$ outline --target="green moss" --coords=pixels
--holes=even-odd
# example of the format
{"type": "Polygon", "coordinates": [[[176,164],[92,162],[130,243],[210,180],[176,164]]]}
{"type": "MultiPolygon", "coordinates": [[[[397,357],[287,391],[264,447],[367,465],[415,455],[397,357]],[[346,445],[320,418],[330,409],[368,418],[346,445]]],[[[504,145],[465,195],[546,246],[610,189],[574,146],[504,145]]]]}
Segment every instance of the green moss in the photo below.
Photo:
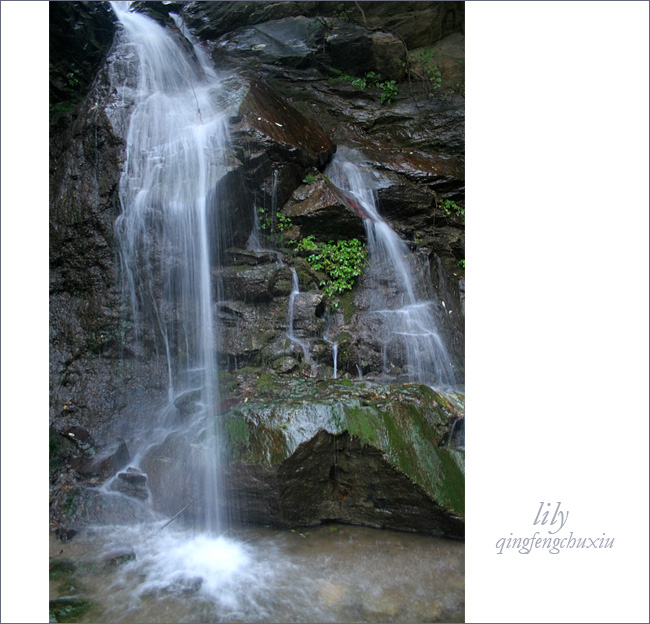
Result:
{"type": "Polygon", "coordinates": [[[72,519],[76,516],[82,503],[83,498],[82,491],[77,488],[73,488],[67,496],[62,508],[62,514],[65,518],[72,519]]]}
{"type": "Polygon", "coordinates": [[[256,382],[255,387],[256,393],[259,395],[270,395],[274,397],[279,395],[283,387],[283,384],[275,373],[269,372],[262,374],[256,382]]]}
{"type": "Polygon", "coordinates": [[[355,295],[355,289],[347,291],[339,295],[339,309],[343,312],[344,320],[346,324],[350,322],[355,311],[354,299],[355,295]]]}
{"type": "Polygon", "coordinates": [[[250,433],[247,423],[242,417],[238,417],[234,415],[231,415],[226,418],[226,430],[230,444],[231,446],[240,445],[249,445],[250,433]]]}
{"type": "Polygon", "coordinates": [[[381,415],[374,407],[357,405],[355,406],[345,406],[344,410],[348,432],[351,436],[359,438],[364,443],[369,444],[380,448],[383,446],[381,432],[381,415]]]}
{"type": "Polygon", "coordinates": [[[71,561],[67,559],[56,559],[49,562],[49,580],[61,580],[69,577],[76,572],[76,565],[71,561]]]}
{"type": "Polygon", "coordinates": [[[76,622],[92,605],[91,601],[74,598],[60,598],[55,600],[50,600],[49,606],[50,616],[50,621],[59,622],[76,622]]]}

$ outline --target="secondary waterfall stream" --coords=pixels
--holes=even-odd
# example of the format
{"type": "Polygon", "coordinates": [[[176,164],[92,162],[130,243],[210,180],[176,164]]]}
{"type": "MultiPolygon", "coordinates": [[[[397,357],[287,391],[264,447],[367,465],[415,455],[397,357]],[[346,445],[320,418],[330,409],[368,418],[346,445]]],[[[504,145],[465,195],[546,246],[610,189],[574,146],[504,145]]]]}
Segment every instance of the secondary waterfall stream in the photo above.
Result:
{"type": "Polygon", "coordinates": [[[220,84],[216,73],[198,48],[192,48],[147,16],[128,11],[129,3],[113,2],[112,6],[123,27],[121,44],[116,52],[112,76],[113,86],[132,107],[128,128],[126,155],[120,185],[120,199],[123,211],[116,224],[123,272],[125,297],[131,304],[136,334],[145,345],[147,340],[163,345],[167,367],[168,408],[161,411],[158,423],[164,427],[173,415],[172,406],[182,397],[187,405],[190,396],[194,407],[191,427],[204,427],[202,446],[193,453],[191,469],[201,476],[200,492],[187,492],[187,503],[192,504],[204,499],[202,527],[215,531],[223,528],[217,505],[220,491],[218,413],[219,400],[215,321],[212,308],[215,295],[210,269],[220,256],[218,227],[219,221],[219,183],[226,170],[225,158],[228,135],[224,115],[214,103],[220,84]],[[157,328],[155,339],[147,335],[147,327],[157,328]]]}
{"type": "Polygon", "coordinates": [[[407,246],[378,212],[373,190],[378,182],[364,169],[362,156],[353,150],[341,148],[334,157],[327,170],[330,180],[347,194],[365,216],[364,221],[369,248],[370,278],[374,286],[370,313],[378,318],[382,333],[384,372],[387,373],[392,360],[405,360],[409,381],[415,381],[440,388],[452,388],[457,382],[451,359],[441,335],[438,319],[439,305],[433,294],[425,299],[419,294],[426,286],[419,284],[412,264],[415,259],[407,246]]]}

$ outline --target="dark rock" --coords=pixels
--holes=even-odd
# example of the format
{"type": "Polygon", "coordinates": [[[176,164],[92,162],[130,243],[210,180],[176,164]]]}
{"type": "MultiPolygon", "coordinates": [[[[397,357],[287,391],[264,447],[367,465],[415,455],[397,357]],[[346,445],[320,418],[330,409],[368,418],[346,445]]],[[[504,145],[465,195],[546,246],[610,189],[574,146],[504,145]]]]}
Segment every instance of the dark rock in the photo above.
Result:
{"type": "Polygon", "coordinates": [[[282,293],[284,289],[281,286],[279,294],[276,287],[279,282],[291,282],[291,274],[288,267],[274,263],[267,265],[261,264],[253,266],[246,265],[241,266],[226,267],[215,273],[222,284],[224,296],[227,298],[247,302],[267,302],[282,293]]]}
{"type": "Polygon", "coordinates": [[[195,389],[193,390],[189,390],[182,393],[174,399],[174,405],[179,411],[182,416],[187,416],[197,412],[200,407],[201,394],[202,394],[200,389],[195,389]]]}
{"type": "Polygon", "coordinates": [[[118,473],[117,478],[112,485],[112,489],[122,493],[145,501],[149,496],[149,490],[147,486],[147,475],[130,466],[126,472],[118,473]]]}
{"type": "Polygon", "coordinates": [[[328,134],[314,121],[307,118],[282,98],[269,86],[257,80],[253,80],[247,93],[240,106],[239,111],[242,121],[236,131],[248,131],[258,135],[264,144],[276,144],[275,150],[281,149],[285,159],[292,160],[305,167],[316,165],[321,166],[325,164],[336,149],[328,134]]]}
{"type": "Polygon", "coordinates": [[[49,5],[49,15],[50,111],[55,117],[78,103],[87,92],[100,67],[111,45],[116,28],[115,24],[116,20],[109,2],[54,2],[49,5]]]}
{"type": "Polygon", "coordinates": [[[94,440],[88,431],[80,427],[74,426],[60,432],[66,437],[72,441],[76,446],[82,450],[87,450],[93,447],[95,443],[94,440]]]}
{"type": "Polygon", "coordinates": [[[216,54],[237,58],[249,58],[257,62],[270,63],[279,63],[296,67],[303,67],[309,64],[311,57],[319,52],[324,42],[325,24],[321,21],[300,16],[296,16],[266,22],[234,32],[223,37],[216,46],[216,54]]]}
{"type": "Polygon", "coordinates": [[[384,30],[396,33],[402,38],[409,49],[430,45],[453,32],[462,32],[464,28],[464,3],[456,1],[418,1],[414,2],[404,1],[400,2],[363,2],[363,15],[360,16],[354,2],[346,2],[342,3],[344,7],[354,10],[358,20],[363,22],[370,29],[380,28],[384,30]]]}
{"type": "Polygon", "coordinates": [[[313,236],[317,241],[326,242],[333,240],[365,237],[365,229],[363,225],[363,217],[337,189],[321,175],[311,184],[298,187],[287,204],[282,209],[282,214],[291,219],[293,223],[299,226],[301,237],[313,236]]]}
{"type": "Polygon", "coordinates": [[[125,441],[123,439],[111,448],[98,454],[85,464],[80,471],[86,476],[97,475],[104,479],[106,479],[114,475],[129,462],[131,458],[125,441]]]}
{"type": "Polygon", "coordinates": [[[289,17],[313,14],[316,9],[316,2],[272,2],[225,2],[221,3],[209,2],[193,2],[185,3],[183,8],[188,24],[201,39],[213,40],[226,33],[232,32],[247,25],[253,25],[289,17]]]}
{"type": "Polygon", "coordinates": [[[462,161],[455,157],[447,154],[438,154],[427,152],[414,148],[395,147],[371,137],[357,128],[347,124],[341,124],[337,129],[335,137],[338,141],[345,145],[362,151],[363,155],[370,164],[378,169],[393,172],[404,176],[415,183],[424,183],[430,188],[439,192],[462,188],[464,183],[464,167],[462,161]]]}
{"type": "Polygon", "coordinates": [[[55,531],[55,533],[61,542],[66,542],[74,539],[78,533],[77,529],[67,528],[62,526],[58,526],[55,531]]]}

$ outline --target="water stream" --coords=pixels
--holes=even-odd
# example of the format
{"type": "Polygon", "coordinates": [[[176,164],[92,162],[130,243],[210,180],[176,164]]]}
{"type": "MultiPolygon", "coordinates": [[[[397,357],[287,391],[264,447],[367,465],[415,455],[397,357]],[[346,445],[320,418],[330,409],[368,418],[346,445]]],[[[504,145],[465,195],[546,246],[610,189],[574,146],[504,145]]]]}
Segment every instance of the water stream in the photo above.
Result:
{"type": "Polygon", "coordinates": [[[311,363],[311,373],[313,377],[316,373],[316,369],[315,364],[312,360],[309,350],[309,346],[305,341],[298,338],[294,332],[295,302],[296,298],[300,293],[298,276],[295,269],[291,266],[292,280],[292,290],[289,298],[288,309],[287,338],[293,343],[300,347],[303,355],[303,361],[311,363]]]}
{"type": "Polygon", "coordinates": [[[167,364],[168,405],[155,419],[162,428],[168,425],[174,402],[190,391],[196,393],[194,418],[188,427],[203,428],[204,444],[192,457],[193,469],[202,475],[201,497],[205,497],[203,527],[214,531],[223,527],[216,505],[220,489],[217,408],[219,402],[215,320],[213,314],[214,286],[211,279],[211,267],[219,256],[218,239],[212,232],[219,221],[219,183],[227,169],[225,159],[228,133],[224,115],[214,103],[221,82],[200,49],[183,45],[180,39],[145,15],[129,12],[127,2],[112,2],[112,6],[123,28],[115,59],[117,68],[111,72],[113,87],[132,106],[128,128],[126,154],[120,185],[121,215],[116,223],[124,281],[124,293],[131,306],[137,335],[144,342],[148,326],[156,328],[156,344],[162,344],[167,364]]]}
{"type": "Polygon", "coordinates": [[[416,272],[414,268],[415,258],[407,246],[379,213],[373,190],[378,182],[364,167],[362,156],[353,150],[341,147],[326,170],[330,180],[347,194],[366,216],[364,220],[368,242],[369,254],[372,301],[369,313],[375,317],[381,332],[384,373],[388,373],[393,360],[405,359],[409,380],[427,384],[439,388],[452,388],[457,382],[451,359],[441,335],[437,318],[441,309],[433,292],[427,299],[420,296],[420,292],[426,292],[426,286],[418,283],[416,272]]]}
{"type": "MultiPolygon", "coordinates": [[[[61,556],[75,561],[82,575],[79,579],[94,604],[83,621],[102,622],[455,622],[464,622],[464,543],[439,538],[352,526],[331,525],[291,531],[267,528],[239,529],[222,536],[192,534],[173,524],[164,529],[153,525],[102,529],[65,544],[61,556]],[[136,558],[117,566],[100,563],[110,553],[131,552],[136,558]]],[[[64,595],[68,589],[59,582],[51,581],[52,596],[64,595]]],[[[55,541],[51,544],[52,554],[60,553],[62,543],[55,541]]]]}

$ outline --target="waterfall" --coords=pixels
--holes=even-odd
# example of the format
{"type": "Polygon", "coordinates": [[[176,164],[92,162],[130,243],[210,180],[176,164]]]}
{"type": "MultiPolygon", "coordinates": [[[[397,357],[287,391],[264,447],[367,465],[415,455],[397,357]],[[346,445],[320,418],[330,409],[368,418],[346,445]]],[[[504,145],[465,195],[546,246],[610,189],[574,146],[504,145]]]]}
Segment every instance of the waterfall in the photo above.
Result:
{"type": "MultiPolygon", "coordinates": [[[[292,290],[290,294],[288,306],[288,319],[286,337],[293,343],[299,346],[302,350],[304,362],[311,362],[308,345],[304,341],[299,339],[294,333],[294,309],[296,296],[300,293],[299,286],[299,282],[297,273],[293,267],[291,267],[292,279],[292,290]]],[[[314,364],[312,361],[311,366],[311,373],[313,377],[316,373],[314,364]]]]}
{"type": "Polygon", "coordinates": [[[450,357],[441,336],[436,318],[439,309],[438,302],[432,294],[427,299],[421,296],[427,285],[417,283],[416,274],[411,265],[415,262],[415,258],[406,245],[378,212],[373,190],[377,183],[370,174],[363,170],[361,156],[352,150],[341,147],[328,167],[327,174],[332,182],[358,204],[367,217],[364,221],[368,242],[369,254],[372,304],[369,313],[375,317],[381,332],[382,352],[384,363],[384,373],[388,373],[392,361],[404,358],[410,382],[415,381],[440,388],[452,387],[456,381],[450,357]]]}
{"type": "Polygon", "coordinates": [[[162,344],[166,366],[168,405],[159,415],[159,420],[169,417],[174,401],[192,391],[196,394],[195,409],[190,426],[200,429],[201,444],[187,469],[195,471],[203,485],[186,496],[202,500],[204,529],[217,530],[221,527],[217,502],[222,488],[219,475],[218,414],[219,397],[216,352],[217,333],[213,311],[214,290],[210,269],[219,259],[219,182],[227,170],[225,159],[228,136],[225,116],[213,102],[221,84],[206,55],[143,14],[129,12],[129,2],[110,3],[123,28],[111,76],[112,86],[124,101],[131,103],[125,160],[119,190],[122,213],[116,222],[124,284],[124,296],[131,306],[137,338],[143,339],[152,326],[156,329],[156,343],[162,344]]]}

